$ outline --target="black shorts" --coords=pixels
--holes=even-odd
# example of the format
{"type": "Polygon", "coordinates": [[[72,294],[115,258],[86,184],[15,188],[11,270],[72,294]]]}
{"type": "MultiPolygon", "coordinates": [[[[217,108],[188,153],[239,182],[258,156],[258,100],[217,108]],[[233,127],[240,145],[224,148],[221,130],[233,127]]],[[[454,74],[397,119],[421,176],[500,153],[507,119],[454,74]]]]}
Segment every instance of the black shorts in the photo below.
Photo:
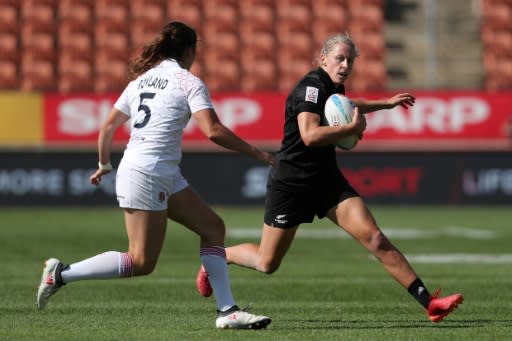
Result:
{"type": "Polygon", "coordinates": [[[313,222],[315,214],[319,218],[324,218],[328,210],[347,198],[360,196],[357,192],[348,182],[340,172],[332,176],[324,178],[312,184],[299,186],[292,186],[284,184],[280,181],[275,180],[269,175],[265,205],[265,212],[264,221],[266,225],[282,228],[288,228],[296,226],[302,223],[309,223],[313,222]]]}

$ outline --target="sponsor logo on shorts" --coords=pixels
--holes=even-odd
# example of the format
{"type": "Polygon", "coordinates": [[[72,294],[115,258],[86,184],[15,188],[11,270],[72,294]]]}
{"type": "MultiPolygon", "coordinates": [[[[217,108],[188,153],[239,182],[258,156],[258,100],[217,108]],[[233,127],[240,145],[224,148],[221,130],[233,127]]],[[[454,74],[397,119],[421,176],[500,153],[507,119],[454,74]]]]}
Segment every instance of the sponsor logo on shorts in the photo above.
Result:
{"type": "Polygon", "coordinates": [[[276,216],[275,221],[280,224],[284,224],[287,223],[287,220],[283,218],[286,218],[286,214],[281,214],[276,216]]]}

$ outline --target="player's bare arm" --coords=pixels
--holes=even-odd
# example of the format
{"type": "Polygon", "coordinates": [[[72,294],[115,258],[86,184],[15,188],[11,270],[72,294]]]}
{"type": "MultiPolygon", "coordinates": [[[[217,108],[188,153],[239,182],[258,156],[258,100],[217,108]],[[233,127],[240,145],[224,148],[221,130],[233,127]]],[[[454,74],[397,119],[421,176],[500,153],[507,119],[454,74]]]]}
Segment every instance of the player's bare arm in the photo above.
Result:
{"type": "Polygon", "coordinates": [[[334,127],[322,125],[320,121],[321,119],[319,115],[309,112],[303,112],[299,114],[297,118],[301,137],[306,146],[323,146],[334,143],[340,139],[340,138],[352,135],[360,135],[366,127],[366,121],[357,108],[354,110],[354,115],[351,123],[334,127]]]}
{"type": "Polygon", "coordinates": [[[123,124],[129,120],[130,117],[114,107],[109,114],[106,120],[100,129],[98,141],[99,161],[99,167],[90,177],[90,182],[95,185],[98,185],[101,181],[101,177],[111,171],[110,160],[110,152],[111,152],[113,136],[116,130],[123,124]]]}
{"type": "Polygon", "coordinates": [[[196,120],[200,129],[208,139],[218,145],[231,150],[240,152],[250,156],[266,164],[273,165],[274,163],[274,158],[272,154],[262,151],[246,142],[235,134],[220,121],[216,113],[213,109],[203,109],[193,114],[193,116],[196,120]]]}
{"type": "Polygon", "coordinates": [[[380,110],[387,109],[391,109],[399,105],[405,108],[413,106],[415,102],[415,97],[408,93],[399,93],[389,98],[373,100],[365,99],[352,99],[354,105],[358,107],[361,113],[364,114],[380,110]]]}

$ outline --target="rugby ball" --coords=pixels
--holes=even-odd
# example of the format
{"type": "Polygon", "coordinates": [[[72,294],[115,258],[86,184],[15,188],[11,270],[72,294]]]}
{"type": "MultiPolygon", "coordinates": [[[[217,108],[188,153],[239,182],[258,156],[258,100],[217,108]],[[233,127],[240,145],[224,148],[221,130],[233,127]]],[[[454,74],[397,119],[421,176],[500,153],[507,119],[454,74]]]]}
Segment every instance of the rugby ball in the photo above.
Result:
{"type": "MultiPolygon", "coordinates": [[[[324,109],[323,125],[338,126],[350,123],[352,120],[353,111],[354,107],[352,101],[347,97],[341,94],[332,94],[327,100],[324,109]]],[[[345,150],[349,150],[355,147],[359,140],[359,136],[355,135],[351,135],[343,138],[336,142],[335,145],[340,148],[345,150]]]]}

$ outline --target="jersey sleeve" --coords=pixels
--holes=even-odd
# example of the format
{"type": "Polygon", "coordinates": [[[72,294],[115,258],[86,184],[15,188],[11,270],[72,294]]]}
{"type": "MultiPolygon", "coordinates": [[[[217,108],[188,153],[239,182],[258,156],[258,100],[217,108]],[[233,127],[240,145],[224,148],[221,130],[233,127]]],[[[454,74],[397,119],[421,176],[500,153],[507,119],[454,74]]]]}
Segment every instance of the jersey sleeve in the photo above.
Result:
{"type": "Polygon", "coordinates": [[[319,115],[323,115],[325,102],[326,102],[327,96],[323,86],[318,82],[311,80],[305,79],[304,81],[300,82],[295,90],[295,96],[294,100],[295,104],[295,110],[297,113],[304,112],[310,112],[315,113],[319,115]]]}
{"type": "Polygon", "coordinates": [[[128,116],[131,117],[130,110],[130,102],[129,104],[130,93],[134,90],[132,90],[134,82],[133,81],[128,84],[128,85],[114,104],[114,107],[128,116]]]}
{"type": "Polygon", "coordinates": [[[213,109],[213,104],[209,92],[205,84],[198,78],[194,77],[193,81],[190,83],[190,87],[187,91],[188,102],[190,107],[190,111],[192,114],[201,110],[206,109],[213,109]]]}

